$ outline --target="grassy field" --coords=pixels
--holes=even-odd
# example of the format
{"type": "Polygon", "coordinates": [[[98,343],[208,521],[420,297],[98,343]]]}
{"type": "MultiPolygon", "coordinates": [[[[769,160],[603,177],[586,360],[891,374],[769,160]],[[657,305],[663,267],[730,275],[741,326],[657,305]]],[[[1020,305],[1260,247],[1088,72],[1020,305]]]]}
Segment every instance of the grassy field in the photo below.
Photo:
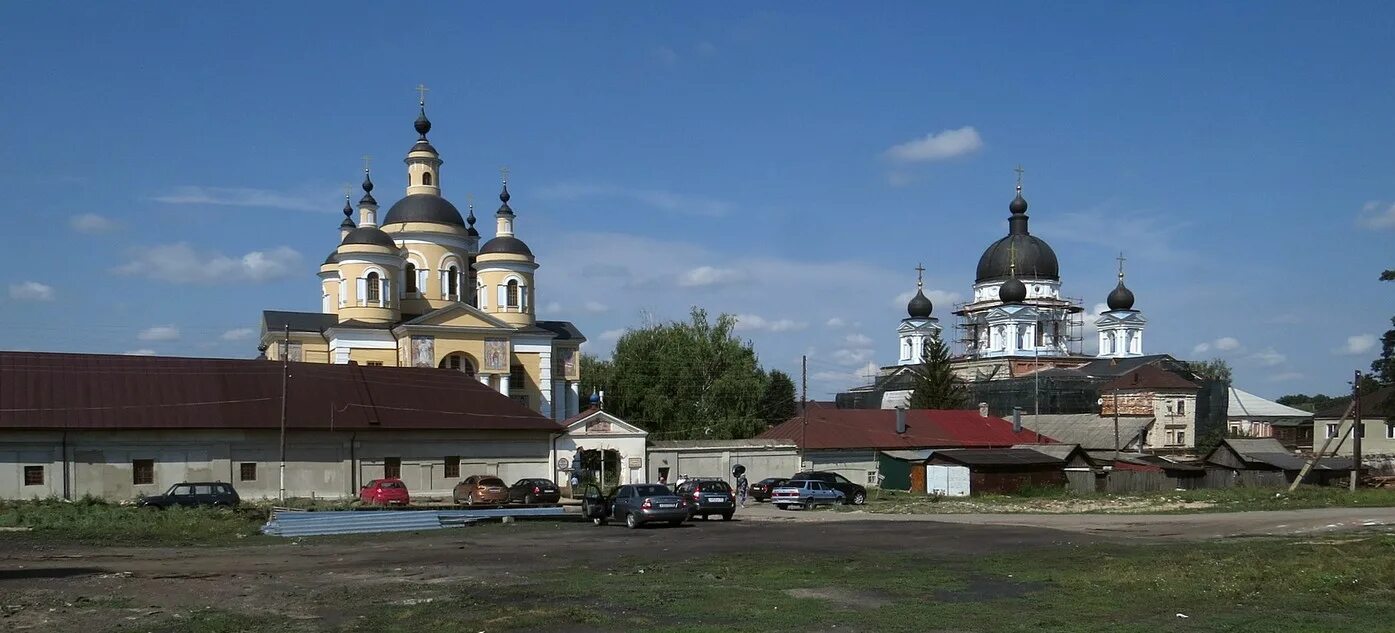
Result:
{"type": "Polygon", "coordinates": [[[895,491],[880,491],[870,496],[867,505],[859,507],[842,506],[843,511],[865,511],[879,513],[959,513],[982,512],[1071,513],[1138,513],[1227,512],[1264,510],[1285,510],[1330,507],[1395,507],[1395,489],[1361,489],[1352,494],[1344,488],[1303,486],[1293,492],[1264,488],[1242,488],[1191,490],[1123,495],[1072,493],[1061,488],[1027,490],[1018,495],[985,495],[962,499],[935,499],[926,495],[895,491]]]}
{"type": "Polygon", "coordinates": [[[259,527],[266,522],[267,509],[255,506],[246,506],[234,510],[205,508],[174,508],[162,510],[107,503],[99,500],[85,499],[72,502],[53,500],[25,501],[0,501],[0,528],[28,528],[22,532],[6,532],[4,538],[79,541],[87,544],[174,545],[223,545],[265,538],[259,535],[259,527]]]}
{"type": "Polygon", "coordinates": [[[678,561],[624,556],[604,569],[569,568],[490,584],[402,585],[370,595],[336,594],[314,598],[325,613],[336,614],[333,622],[204,611],[154,630],[212,633],[238,631],[470,631],[524,630],[553,631],[848,631],[1103,632],[1200,631],[1318,633],[1391,631],[1395,615],[1395,535],[1362,535],[1324,541],[1278,540],[1073,547],[955,561],[876,554],[793,560],[775,553],[678,561]]]}

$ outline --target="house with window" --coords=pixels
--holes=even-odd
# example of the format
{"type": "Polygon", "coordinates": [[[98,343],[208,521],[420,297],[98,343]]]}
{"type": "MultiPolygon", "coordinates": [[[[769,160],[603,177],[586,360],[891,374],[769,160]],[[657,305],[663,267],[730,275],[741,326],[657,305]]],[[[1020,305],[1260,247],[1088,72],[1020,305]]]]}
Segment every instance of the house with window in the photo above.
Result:
{"type": "Polygon", "coordinates": [[[1162,370],[1152,365],[1143,365],[1100,387],[1100,418],[1112,418],[1117,410],[1119,417],[1130,416],[1152,418],[1153,422],[1142,444],[1155,450],[1173,450],[1182,451],[1194,448],[1196,444],[1197,412],[1197,397],[1201,386],[1176,373],[1162,370]]]}
{"type": "Polygon", "coordinates": [[[1332,402],[1328,407],[1313,413],[1313,428],[1316,447],[1320,448],[1329,437],[1334,439],[1327,452],[1342,455],[1352,455],[1354,450],[1349,427],[1355,432],[1361,432],[1363,458],[1374,457],[1395,457],[1395,385],[1389,385],[1361,395],[1360,412],[1361,424],[1353,427],[1354,419],[1346,414],[1352,398],[1348,397],[1332,402]],[[1345,435],[1345,440],[1338,443],[1345,435]]]}
{"type": "Polygon", "coordinates": [[[277,498],[283,486],[287,497],[352,498],[363,483],[383,477],[402,479],[415,498],[446,498],[460,478],[478,474],[496,475],[510,482],[523,477],[552,477],[552,444],[562,432],[562,426],[461,372],[346,364],[20,352],[0,352],[0,499],[93,496],[117,501],[160,492],[183,480],[231,482],[243,498],[277,498]]]}
{"type": "Polygon", "coordinates": [[[854,482],[868,486],[880,486],[885,478],[895,480],[899,487],[907,488],[912,485],[908,479],[902,480],[910,470],[906,464],[927,459],[930,449],[973,448],[1008,448],[1017,444],[1055,441],[1024,429],[1014,430],[1012,422],[988,415],[987,411],[891,409],[847,409],[809,408],[803,414],[771,428],[756,437],[761,440],[786,440],[794,443],[802,456],[801,470],[833,471],[854,482]]]}
{"type": "Polygon", "coordinates": [[[1232,386],[1229,390],[1229,399],[1227,411],[1227,430],[1232,437],[1246,437],[1257,438],[1274,437],[1291,449],[1312,448],[1312,425],[1313,413],[1286,406],[1232,386]]]}
{"type": "Polygon", "coordinates": [[[441,194],[441,156],[426,137],[432,126],[422,105],[414,126],[419,137],[406,154],[406,191],[380,218],[372,180],[366,168],[357,220],[347,195],[337,244],[319,268],[321,294],[318,312],[264,311],[261,326],[261,348],[268,359],[319,363],[441,368],[458,371],[558,422],[580,411],[578,348],[586,340],[571,322],[537,320],[536,258],[527,244],[519,238],[506,175],[503,181],[492,239],[482,239],[472,205],[465,216],[441,194]]]}

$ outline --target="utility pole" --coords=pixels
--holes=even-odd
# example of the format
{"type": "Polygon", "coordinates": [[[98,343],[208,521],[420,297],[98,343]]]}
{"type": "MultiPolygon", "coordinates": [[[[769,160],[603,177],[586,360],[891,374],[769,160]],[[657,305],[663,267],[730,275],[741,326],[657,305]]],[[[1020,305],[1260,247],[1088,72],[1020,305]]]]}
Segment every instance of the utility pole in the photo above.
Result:
{"type": "MultiPolygon", "coordinates": [[[[1036,442],[1041,444],[1041,436],[1039,422],[1040,409],[1039,402],[1039,376],[1040,370],[1039,349],[1043,334],[1041,331],[1034,332],[1037,338],[1036,344],[1034,344],[1034,411],[1033,423],[1036,434],[1036,442]]],[[[1039,331],[1042,322],[1038,321],[1036,327],[1039,331]]]]}
{"type": "Polygon", "coordinates": [[[1113,393],[1113,420],[1114,442],[1114,449],[1116,460],[1119,456],[1120,450],[1119,412],[1118,393],[1118,389],[1116,388],[1113,393]]]}
{"type": "Polygon", "coordinates": [[[282,382],[280,425],[280,438],[279,493],[278,498],[280,502],[285,502],[286,484],[285,476],[286,464],[286,435],[287,397],[289,370],[290,340],[289,324],[285,325],[282,352],[283,369],[282,382]]]}
{"type": "Polygon", "coordinates": [[[801,355],[801,440],[799,444],[799,469],[803,470],[804,466],[807,436],[807,355],[801,355]]]}
{"type": "Polygon", "coordinates": [[[1361,416],[1361,400],[1360,387],[1362,379],[1362,372],[1357,370],[1354,374],[1352,407],[1353,427],[1353,462],[1349,484],[1349,491],[1353,492],[1357,490],[1362,460],[1362,438],[1364,434],[1364,428],[1361,416]]]}

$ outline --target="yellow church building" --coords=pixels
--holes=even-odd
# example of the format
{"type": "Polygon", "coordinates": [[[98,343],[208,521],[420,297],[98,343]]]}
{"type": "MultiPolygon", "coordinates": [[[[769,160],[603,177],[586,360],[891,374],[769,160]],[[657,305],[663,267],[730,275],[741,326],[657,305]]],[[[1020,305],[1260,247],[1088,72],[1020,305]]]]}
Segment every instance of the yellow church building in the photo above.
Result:
{"type": "Polygon", "coordinates": [[[579,348],[585,338],[570,321],[537,321],[535,275],[538,265],[529,247],[517,236],[506,176],[496,216],[495,236],[481,244],[472,205],[466,218],[441,193],[441,157],[426,137],[432,126],[425,113],[423,98],[414,126],[419,138],[405,156],[408,181],[404,196],[391,206],[379,223],[374,187],[366,168],[357,224],[347,195],[339,244],[319,268],[322,302],[321,312],[264,311],[260,347],[268,359],[304,362],[439,368],[460,371],[552,419],[561,421],[579,411],[579,348]]]}

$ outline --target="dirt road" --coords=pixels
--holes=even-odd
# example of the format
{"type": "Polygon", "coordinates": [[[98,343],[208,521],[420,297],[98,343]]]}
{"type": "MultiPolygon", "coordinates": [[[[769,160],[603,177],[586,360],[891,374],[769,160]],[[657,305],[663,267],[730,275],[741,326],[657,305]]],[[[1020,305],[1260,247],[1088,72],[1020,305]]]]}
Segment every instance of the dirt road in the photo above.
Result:
{"type": "Polygon", "coordinates": [[[207,608],[249,613],[272,613],[330,623],[341,616],[317,597],[402,583],[494,586],[565,565],[602,570],[623,558],[694,559],[719,554],[739,554],[776,547],[792,556],[855,555],[873,544],[882,552],[910,551],[946,559],[1102,542],[1324,532],[1395,525],[1395,509],[1339,509],[1223,514],[1128,516],[1098,515],[949,515],[914,517],[828,511],[782,511],[765,506],[744,510],[735,521],[697,521],[678,528],[627,529],[614,525],[599,528],[579,521],[498,524],[422,533],[313,539],[234,547],[131,548],[90,546],[0,537],[0,630],[127,630],[207,608]]]}

